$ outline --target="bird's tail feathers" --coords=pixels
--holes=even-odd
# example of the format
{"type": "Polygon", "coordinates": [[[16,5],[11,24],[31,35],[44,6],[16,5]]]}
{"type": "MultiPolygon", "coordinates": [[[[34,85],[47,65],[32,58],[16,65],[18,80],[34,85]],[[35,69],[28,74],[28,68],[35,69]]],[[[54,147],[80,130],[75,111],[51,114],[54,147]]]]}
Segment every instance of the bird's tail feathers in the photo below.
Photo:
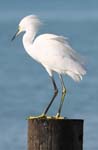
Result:
{"type": "Polygon", "coordinates": [[[69,71],[68,71],[65,73],[71,77],[71,78],[77,82],[80,82],[78,81],[82,80],[82,76],[86,73],[85,70],[82,74],[78,74],[77,72],[77,74],[73,72],[69,71]]]}

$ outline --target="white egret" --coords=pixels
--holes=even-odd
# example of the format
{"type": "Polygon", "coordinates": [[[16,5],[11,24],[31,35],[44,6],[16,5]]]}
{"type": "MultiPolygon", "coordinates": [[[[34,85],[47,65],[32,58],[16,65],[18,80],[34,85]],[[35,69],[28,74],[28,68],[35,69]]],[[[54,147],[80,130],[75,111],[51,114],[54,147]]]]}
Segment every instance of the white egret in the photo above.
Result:
{"type": "Polygon", "coordinates": [[[23,38],[23,45],[27,53],[34,59],[41,64],[45,68],[49,75],[53,84],[54,89],[54,93],[52,98],[49,104],[44,111],[41,116],[42,117],[46,116],[47,113],[50,107],[58,93],[58,89],[54,79],[53,74],[54,72],[58,73],[60,78],[62,89],[62,94],[60,103],[58,111],[56,117],[59,118],[61,114],[61,111],[64,100],[66,94],[66,90],[62,76],[62,74],[64,74],[70,76],[73,80],[78,81],[82,80],[82,76],[86,74],[86,71],[83,64],[83,61],[76,52],[76,51],[72,49],[67,40],[65,37],[47,33],[45,34],[39,35],[39,36],[35,38],[37,32],[41,24],[42,24],[38,17],[34,15],[30,15],[25,17],[20,21],[19,25],[18,30],[14,36],[13,36],[12,40],[14,40],[17,35],[22,32],[25,32],[23,38]]]}

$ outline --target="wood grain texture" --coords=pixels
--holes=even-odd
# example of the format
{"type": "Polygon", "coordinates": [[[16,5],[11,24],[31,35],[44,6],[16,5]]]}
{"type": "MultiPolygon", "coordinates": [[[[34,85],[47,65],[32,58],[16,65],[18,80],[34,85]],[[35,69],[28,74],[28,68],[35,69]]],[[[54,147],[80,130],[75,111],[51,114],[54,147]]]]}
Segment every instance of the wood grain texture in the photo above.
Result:
{"type": "Polygon", "coordinates": [[[28,121],[28,150],[82,150],[83,146],[83,120],[79,120],[65,119],[30,119],[28,121]]]}

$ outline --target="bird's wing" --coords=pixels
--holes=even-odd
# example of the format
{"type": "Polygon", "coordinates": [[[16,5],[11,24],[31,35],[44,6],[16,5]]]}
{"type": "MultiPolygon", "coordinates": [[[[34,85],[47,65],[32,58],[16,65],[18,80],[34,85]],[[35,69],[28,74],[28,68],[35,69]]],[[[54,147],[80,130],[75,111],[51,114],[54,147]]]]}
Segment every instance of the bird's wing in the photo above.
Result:
{"type": "MultiPolygon", "coordinates": [[[[57,63],[64,64],[64,60],[66,60],[67,59],[70,63],[70,60],[76,63],[82,64],[83,62],[82,60],[75,50],[72,49],[67,40],[68,39],[62,36],[58,36],[53,34],[43,34],[36,38],[36,40],[34,42],[36,54],[38,59],[41,63],[46,63],[44,64],[51,65],[52,67],[53,63],[55,66],[57,63]]],[[[65,70],[67,67],[67,65],[65,61],[65,70]]]]}
{"type": "Polygon", "coordinates": [[[52,34],[50,37],[50,39],[55,40],[63,44],[68,44],[68,38],[67,37],[54,35],[52,34]]]}
{"type": "Polygon", "coordinates": [[[66,73],[71,76],[74,80],[79,80],[84,73],[85,75],[85,70],[82,64],[82,61],[76,51],[72,49],[65,37],[61,36],[59,36],[51,34],[44,34],[35,39],[33,46],[33,48],[32,53],[34,50],[33,57],[35,54],[35,59],[45,67],[49,74],[51,74],[52,71],[55,71],[59,73],[63,73],[66,74],[66,73]]]}
{"type": "Polygon", "coordinates": [[[69,45],[68,38],[67,38],[63,36],[57,36],[50,38],[57,41],[60,43],[62,43],[63,47],[64,45],[64,49],[66,53],[67,54],[69,54],[67,55],[76,61],[79,61],[79,63],[84,64],[84,59],[82,55],[81,57],[79,53],[78,53],[69,45]]]}

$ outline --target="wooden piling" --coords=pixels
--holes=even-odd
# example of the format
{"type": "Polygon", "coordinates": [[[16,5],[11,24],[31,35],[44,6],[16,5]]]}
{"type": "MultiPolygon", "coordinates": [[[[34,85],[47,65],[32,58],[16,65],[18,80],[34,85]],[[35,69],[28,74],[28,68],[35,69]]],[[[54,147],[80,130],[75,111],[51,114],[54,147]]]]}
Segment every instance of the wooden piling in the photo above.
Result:
{"type": "Polygon", "coordinates": [[[83,148],[83,120],[71,119],[29,119],[28,122],[28,150],[82,150],[83,148]]]}

